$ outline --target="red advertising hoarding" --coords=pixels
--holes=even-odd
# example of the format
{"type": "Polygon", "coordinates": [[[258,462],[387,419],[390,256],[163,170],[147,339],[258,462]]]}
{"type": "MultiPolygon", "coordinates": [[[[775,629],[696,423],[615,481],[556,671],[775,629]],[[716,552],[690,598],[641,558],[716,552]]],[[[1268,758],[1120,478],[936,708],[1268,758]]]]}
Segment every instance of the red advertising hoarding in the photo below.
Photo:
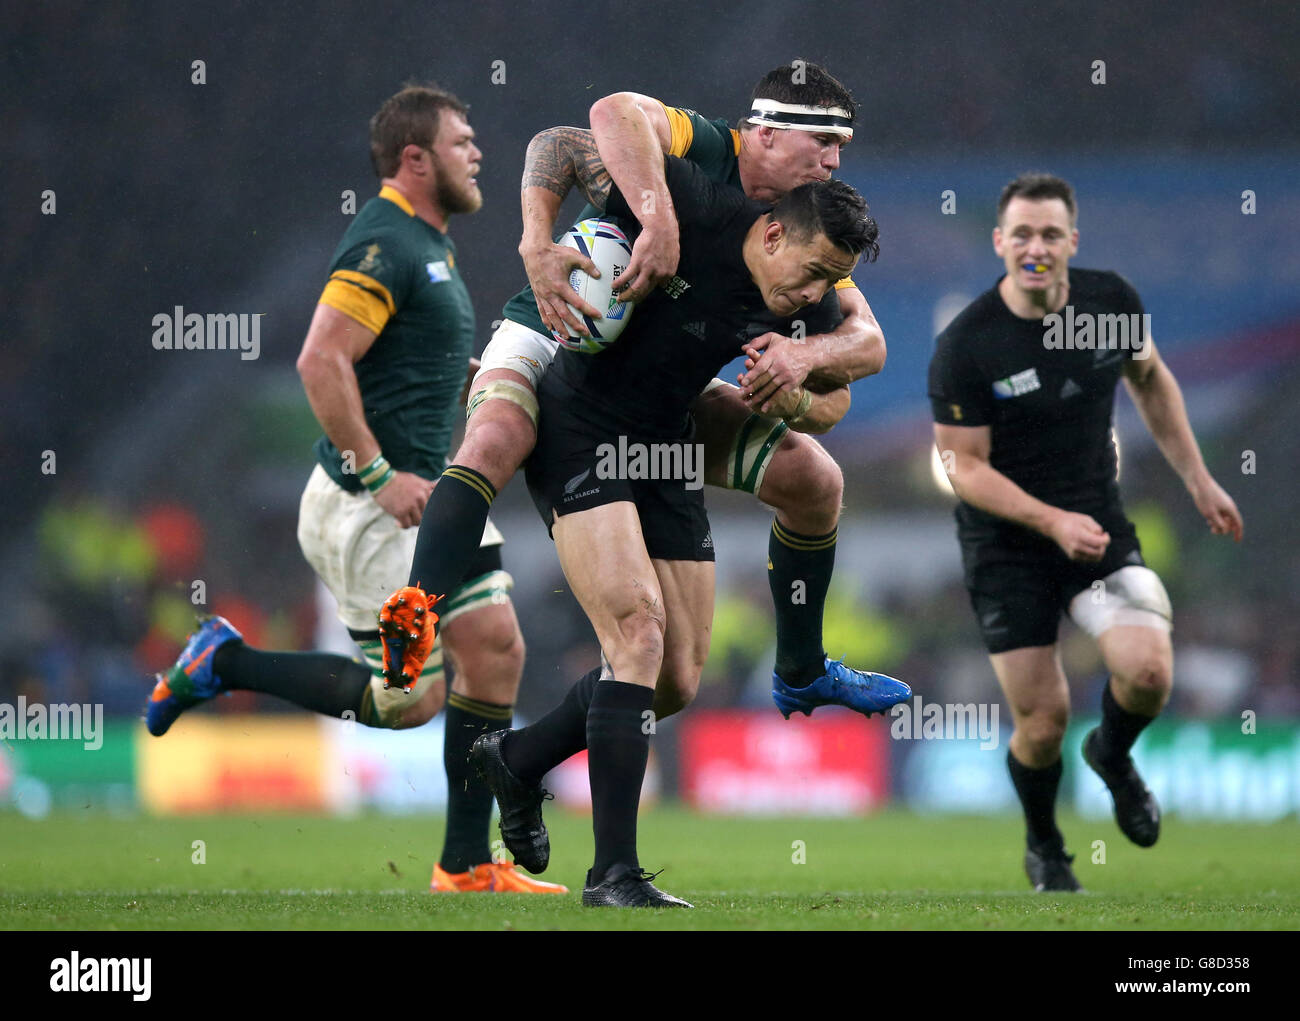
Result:
{"type": "Polygon", "coordinates": [[[815,718],[796,716],[787,721],[773,712],[709,711],[686,714],[681,726],[682,793],[687,803],[700,811],[736,814],[765,814],[852,815],[865,813],[885,803],[888,795],[888,734],[885,720],[868,721],[853,713],[829,711],[815,718]]]}

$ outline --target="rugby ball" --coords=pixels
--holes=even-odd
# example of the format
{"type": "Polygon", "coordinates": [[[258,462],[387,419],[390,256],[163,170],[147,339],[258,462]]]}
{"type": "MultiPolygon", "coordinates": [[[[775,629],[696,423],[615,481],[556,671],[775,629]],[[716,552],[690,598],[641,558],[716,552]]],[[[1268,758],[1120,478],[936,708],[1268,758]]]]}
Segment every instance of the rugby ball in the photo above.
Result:
{"type": "Polygon", "coordinates": [[[634,303],[620,302],[612,290],[613,285],[627,268],[631,257],[632,245],[623,230],[612,220],[594,217],[577,222],[558,243],[575,249],[592,260],[602,273],[599,279],[594,279],[581,268],[574,267],[569,279],[570,286],[583,300],[604,313],[599,319],[583,316],[571,306],[574,315],[582,319],[590,332],[589,338],[578,335],[566,324],[564,333],[552,331],[555,338],[562,346],[579,353],[596,354],[617,339],[632,314],[634,303]]]}

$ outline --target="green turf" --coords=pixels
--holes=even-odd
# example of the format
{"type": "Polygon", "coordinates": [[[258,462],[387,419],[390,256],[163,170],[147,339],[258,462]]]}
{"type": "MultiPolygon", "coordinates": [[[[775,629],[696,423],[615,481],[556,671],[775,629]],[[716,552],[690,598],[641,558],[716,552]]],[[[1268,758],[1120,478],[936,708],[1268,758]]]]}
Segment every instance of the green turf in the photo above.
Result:
{"type": "MultiPolygon", "coordinates": [[[[440,819],[367,816],[349,820],[275,817],[117,818],[63,814],[40,822],[0,815],[0,928],[113,929],[373,928],[378,929],[686,928],[781,929],[1300,929],[1300,825],[1295,820],[1269,825],[1207,825],[1168,820],[1159,845],[1144,852],[1126,843],[1111,821],[1062,820],[1086,895],[1037,895],[1029,892],[1019,863],[1021,827],[1015,818],[922,817],[895,810],[861,820],[729,819],[660,808],[642,816],[641,861],[651,868],[665,867],[660,886],[697,904],[697,911],[643,912],[582,909],[577,892],[566,897],[479,895],[430,896],[425,890],[441,831],[440,819]],[[1091,842],[1106,841],[1106,864],[1091,864],[1091,842]],[[194,840],[205,841],[206,864],[192,863],[194,840]],[[794,864],[795,841],[803,841],[806,864],[794,864]]],[[[591,845],[589,820],[554,810],[548,816],[554,851],[547,877],[579,891],[591,845]]]]}

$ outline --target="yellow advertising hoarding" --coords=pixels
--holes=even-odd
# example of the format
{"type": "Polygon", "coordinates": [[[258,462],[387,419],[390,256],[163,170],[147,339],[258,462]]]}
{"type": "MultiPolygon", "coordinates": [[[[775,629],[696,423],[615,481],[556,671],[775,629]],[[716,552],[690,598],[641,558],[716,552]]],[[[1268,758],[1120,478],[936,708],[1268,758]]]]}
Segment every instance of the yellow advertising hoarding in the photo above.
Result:
{"type": "Polygon", "coordinates": [[[147,811],[162,814],[180,814],[225,812],[326,811],[336,808],[337,786],[331,782],[336,754],[316,718],[293,716],[205,716],[188,713],[176,722],[164,738],[152,738],[141,725],[136,736],[136,774],[141,803],[147,811]]]}

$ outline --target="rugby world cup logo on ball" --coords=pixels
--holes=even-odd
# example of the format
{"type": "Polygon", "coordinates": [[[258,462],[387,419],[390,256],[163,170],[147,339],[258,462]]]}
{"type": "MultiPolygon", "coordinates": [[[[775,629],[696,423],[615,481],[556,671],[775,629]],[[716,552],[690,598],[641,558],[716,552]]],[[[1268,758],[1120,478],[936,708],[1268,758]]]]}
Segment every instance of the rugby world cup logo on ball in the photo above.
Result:
{"type": "MultiPolygon", "coordinates": [[[[581,353],[597,353],[609,345],[620,335],[632,313],[634,303],[621,303],[611,288],[626,269],[630,261],[632,246],[623,230],[613,221],[603,218],[589,218],[576,223],[559,242],[590,258],[600,270],[600,279],[594,279],[580,268],[574,268],[568,281],[575,292],[593,307],[606,310],[601,318],[580,316],[590,333],[589,337],[578,336],[566,325],[566,333],[552,332],[555,339],[566,348],[581,353]]],[[[578,312],[570,306],[576,317],[578,312]]]]}

